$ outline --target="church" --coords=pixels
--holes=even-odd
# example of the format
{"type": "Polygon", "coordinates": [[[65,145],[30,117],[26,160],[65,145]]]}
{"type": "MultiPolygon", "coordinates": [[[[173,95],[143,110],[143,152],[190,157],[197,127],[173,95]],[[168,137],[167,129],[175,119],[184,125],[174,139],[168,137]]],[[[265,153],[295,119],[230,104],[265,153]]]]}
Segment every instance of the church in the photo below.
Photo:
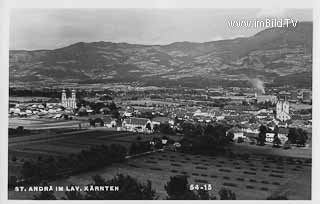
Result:
{"type": "Polygon", "coordinates": [[[64,108],[75,109],[76,107],[76,92],[77,91],[73,90],[72,91],[71,97],[69,97],[67,98],[66,92],[64,89],[62,90],[61,103],[64,108]]]}
{"type": "Polygon", "coordinates": [[[289,102],[285,99],[286,100],[281,99],[279,100],[278,101],[276,105],[276,118],[281,121],[283,121],[283,122],[291,119],[290,115],[289,114],[289,102]]]}

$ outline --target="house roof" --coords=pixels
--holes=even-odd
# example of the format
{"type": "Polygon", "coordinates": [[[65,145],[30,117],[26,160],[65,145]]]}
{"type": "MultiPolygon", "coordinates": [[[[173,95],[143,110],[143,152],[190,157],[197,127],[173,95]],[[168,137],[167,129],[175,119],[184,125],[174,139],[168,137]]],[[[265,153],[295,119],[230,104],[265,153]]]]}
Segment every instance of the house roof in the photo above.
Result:
{"type": "Polygon", "coordinates": [[[282,134],[286,134],[286,136],[289,132],[289,129],[287,128],[279,128],[279,132],[277,133],[282,134]]]}
{"type": "Polygon", "coordinates": [[[46,102],[49,103],[59,103],[61,102],[57,99],[55,98],[51,98],[46,102]]]}
{"type": "Polygon", "coordinates": [[[237,127],[234,127],[229,130],[227,131],[230,132],[235,133],[244,132],[237,127]]]}
{"type": "Polygon", "coordinates": [[[230,110],[241,111],[258,111],[259,109],[259,108],[255,106],[251,106],[235,105],[227,105],[222,109],[226,110],[230,110]]]}
{"type": "Polygon", "coordinates": [[[171,118],[165,117],[156,117],[152,119],[152,121],[157,122],[164,123],[168,123],[170,119],[171,118]]]}
{"type": "Polygon", "coordinates": [[[103,119],[104,123],[110,123],[115,120],[115,119],[110,116],[104,116],[103,119]]]}
{"type": "Polygon", "coordinates": [[[245,136],[250,138],[254,138],[258,137],[258,134],[254,133],[250,133],[246,132],[244,134],[245,136]]]}
{"type": "Polygon", "coordinates": [[[141,118],[129,117],[131,118],[127,118],[123,121],[127,124],[140,125],[146,125],[149,120],[145,118],[141,118]]]}
{"type": "Polygon", "coordinates": [[[106,112],[110,112],[111,111],[110,108],[106,107],[104,107],[100,109],[100,112],[105,111],[106,112]]]}

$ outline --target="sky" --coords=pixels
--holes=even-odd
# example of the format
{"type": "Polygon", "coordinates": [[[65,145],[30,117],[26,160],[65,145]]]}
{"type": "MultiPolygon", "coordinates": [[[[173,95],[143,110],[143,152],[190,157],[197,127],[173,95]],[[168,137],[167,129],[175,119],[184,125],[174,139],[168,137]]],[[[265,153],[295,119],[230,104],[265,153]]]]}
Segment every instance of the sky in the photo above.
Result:
{"type": "Polygon", "coordinates": [[[64,47],[79,42],[94,42],[99,41],[122,42],[138,44],[169,44],[175,42],[187,41],[196,42],[203,42],[252,36],[265,28],[237,28],[228,26],[228,21],[233,20],[249,20],[270,18],[271,19],[291,18],[300,21],[312,21],[312,9],[12,9],[10,16],[10,50],[23,50],[54,49],[64,47]]]}

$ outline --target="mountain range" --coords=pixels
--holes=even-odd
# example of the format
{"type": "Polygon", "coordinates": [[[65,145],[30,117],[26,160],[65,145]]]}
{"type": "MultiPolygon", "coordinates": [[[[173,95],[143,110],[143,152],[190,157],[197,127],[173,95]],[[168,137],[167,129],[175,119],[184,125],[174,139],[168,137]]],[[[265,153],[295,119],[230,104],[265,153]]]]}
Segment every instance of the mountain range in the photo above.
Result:
{"type": "Polygon", "coordinates": [[[250,85],[249,80],[258,78],[266,83],[280,86],[285,85],[292,85],[298,87],[311,87],[312,77],[312,36],[313,26],[312,22],[299,22],[296,27],[291,26],[279,28],[269,28],[259,32],[253,36],[233,39],[200,43],[192,42],[177,42],[166,45],[145,45],[122,43],[102,42],[93,42],[89,43],[79,42],[66,47],[50,50],[9,50],[9,74],[10,84],[20,83],[31,84],[47,84],[79,83],[83,84],[98,83],[138,83],[146,85],[203,87],[214,86],[241,86],[250,85]]]}

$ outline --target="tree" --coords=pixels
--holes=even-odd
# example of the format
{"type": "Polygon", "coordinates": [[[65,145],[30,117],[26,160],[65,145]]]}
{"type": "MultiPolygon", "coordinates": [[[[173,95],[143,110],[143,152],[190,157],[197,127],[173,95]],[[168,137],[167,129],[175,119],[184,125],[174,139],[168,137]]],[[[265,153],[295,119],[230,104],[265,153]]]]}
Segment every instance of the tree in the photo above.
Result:
{"type": "Polygon", "coordinates": [[[305,144],[308,138],[307,133],[307,132],[300,128],[290,128],[289,131],[288,136],[288,140],[293,144],[297,144],[299,146],[305,146],[305,144]]]}
{"type": "Polygon", "coordinates": [[[90,126],[95,127],[95,120],[94,120],[90,118],[89,121],[90,126]]]}
{"type": "Polygon", "coordinates": [[[153,127],[154,132],[160,132],[160,126],[158,124],[154,124],[153,127]]]}
{"type": "Polygon", "coordinates": [[[257,145],[259,145],[264,146],[266,141],[266,139],[267,127],[263,125],[261,125],[259,129],[260,132],[259,133],[257,140],[257,145]]]}
{"type": "Polygon", "coordinates": [[[90,200],[149,200],[156,199],[155,192],[152,188],[152,185],[150,181],[147,181],[147,183],[140,183],[134,178],[127,175],[119,174],[111,180],[105,181],[101,176],[97,175],[93,177],[93,185],[100,186],[119,186],[119,191],[115,192],[109,191],[104,192],[94,191],[90,191],[86,193],[85,199],[90,200]]]}
{"type": "Polygon", "coordinates": [[[199,132],[200,132],[195,125],[189,122],[185,122],[181,125],[182,129],[182,134],[183,132],[184,136],[192,138],[192,137],[196,137],[199,136],[199,132]]]}
{"type": "Polygon", "coordinates": [[[164,134],[173,134],[174,132],[168,123],[161,123],[159,126],[159,131],[164,134]]]}
{"type": "Polygon", "coordinates": [[[112,110],[111,113],[112,117],[118,119],[120,118],[120,114],[118,110],[112,110]]]}
{"type": "Polygon", "coordinates": [[[279,127],[277,125],[274,127],[274,131],[275,135],[278,135],[279,131],[279,127]]]}
{"type": "Polygon", "coordinates": [[[277,134],[275,134],[273,141],[273,147],[275,147],[279,148],[281,144],[281,142],[277,134]]]}
{"type": "Polygon", "coordinates": [[[134,155],[138,153],[139,151],[139,147],[137,143],[135,142],[133,142],[130,147],[129,152],[130,155],[134,155]]]}
{"type": "Polygon", "coordinates": [[[151,127],[151,123],[147,123],[146,127],[150,132],[152,128],[151,127]]]}
{"type": "Polygon", "coordinates": [[[95,124],[99,123],[102,128],[104,126],[104,122],[101,118],[97,118],[95,119],[94,120],[94,127],[95,125],[95,124]]]}
{"type": "Polygon", "coordinates": [[[229,131],[227,134],[227,138],[229,141],[233,141],[234,137],[234,133],[229,131]]]}
{"type": "Polygon", "coordinates": [[[168,195],[167,199],[174,200],[191,200],[198,199],[198,197],[194,192],[189,190],[189,187],[187,177],[184,175],[178,175],[176,176],[170,177],[170,180],[164,187],[168,195]]]}
{"type": "Polygon", "coordinates": [[[224,188],[220,189],[218,193],[220,197],[220,200],[236,200],[236,197],[235,193],[228,189],[224,188]]]}
{"type": "Polygon", "coordinates": [[[24,131],[24,126],[18,126],[16,129],[17,134],[22,134],[24,131]]]}

